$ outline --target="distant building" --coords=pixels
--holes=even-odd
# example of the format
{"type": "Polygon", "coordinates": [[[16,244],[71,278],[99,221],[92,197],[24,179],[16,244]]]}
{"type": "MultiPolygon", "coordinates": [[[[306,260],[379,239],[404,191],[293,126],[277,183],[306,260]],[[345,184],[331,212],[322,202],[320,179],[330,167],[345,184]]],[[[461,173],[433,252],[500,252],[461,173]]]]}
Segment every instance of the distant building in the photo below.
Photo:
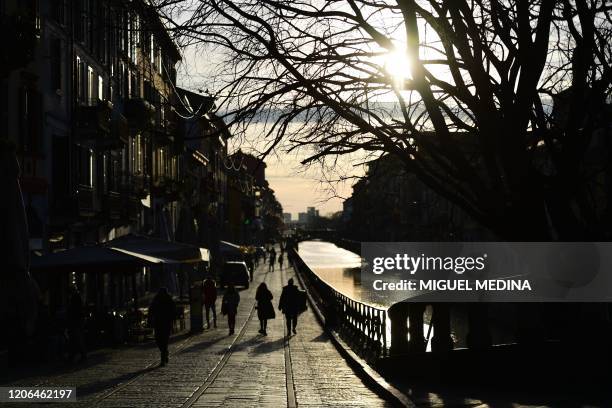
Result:
{"type": "Polygon", "coordinates": [[[292,218],[291,213],[283,213],[283,220],[285,224],[290,224],[292,220],[292,218]]]}
{"type": "Polygon", "coordinates": [[[319,216],[319,210],[318,210],[314,207],[307,207],[307,212],[306,223],[309,225],[313,224],[315,221],[319,216]]]}
{"type": "Polygon", "coordinates": [[[458,207],[438,194],[418,180],[414,174],[407,173],[401,162],[393,156],[386,155],[369,163],[365,178],[358,181],[353,187],[353,195],[344,202],[343,220],[347,237],[360,241],[408,241],[441,240],[445,241],[460,240],[469,241],[491,239],[491,234],[474,221],[458,207]]]}
{"type": "Polygon", "coordinates": [[[304,212],[300,212],[299,214],[298,212],[298,222],[302,224],[306,224],[308,219],[308,214],[304,212]]]}

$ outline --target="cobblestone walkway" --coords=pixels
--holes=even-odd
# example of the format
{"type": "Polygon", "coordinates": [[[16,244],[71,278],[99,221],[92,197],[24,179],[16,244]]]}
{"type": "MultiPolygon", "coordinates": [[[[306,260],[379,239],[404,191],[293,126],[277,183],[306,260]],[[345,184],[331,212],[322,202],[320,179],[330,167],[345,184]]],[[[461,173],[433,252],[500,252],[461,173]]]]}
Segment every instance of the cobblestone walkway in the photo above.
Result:
{"type": "MultiPolygon", "coordinates": [[[[76,386],[78,402],[65,405],[73,407],[189,407],[375,407],[387,406],[386,402],[366,387],[341,357],[310,310],[300,316],[297,335],[286,341],[282,316],[277,310],[277,318],[268,322],[268,337],[258,333],[259,324],[254,307],[254,297],[257,285],[265,280],[274,296],[273,303],[277,306],[282,286],[294,272],[289,268],[266,274],[262,265],[255,273],[255,280],[249,289],[240,292],[241,297],[235,335],[228,336],[227,323],[221,316],[217,329],[207,330],[195,336],[176,336],[170,347],[170,364],[165,367],[158,367],[158,350],[151,344],[136,347],[100,350],[92,353],[85,364],[49,366],[30,374],[23,372],[18,381],[12,381],[10,385],[37,386],[76,386]]],[[[13,406],[24,407],[28,404],[20,403],[13,406]]]]}

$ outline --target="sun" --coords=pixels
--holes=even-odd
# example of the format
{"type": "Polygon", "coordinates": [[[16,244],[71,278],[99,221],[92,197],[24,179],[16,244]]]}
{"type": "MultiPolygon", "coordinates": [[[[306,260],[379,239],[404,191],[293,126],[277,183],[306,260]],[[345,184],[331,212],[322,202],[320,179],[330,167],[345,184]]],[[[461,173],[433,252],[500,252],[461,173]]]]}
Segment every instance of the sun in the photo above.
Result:
{"type": "Polygon", "coordinates": [[[399,50],[397,49],[389,53],[384,56],[384,64],[383,66],[386,73],[392,77],[395,82],[402,82],[405,80],[410,78],[410,62],[407,55],[405,51],[399,50]]]}

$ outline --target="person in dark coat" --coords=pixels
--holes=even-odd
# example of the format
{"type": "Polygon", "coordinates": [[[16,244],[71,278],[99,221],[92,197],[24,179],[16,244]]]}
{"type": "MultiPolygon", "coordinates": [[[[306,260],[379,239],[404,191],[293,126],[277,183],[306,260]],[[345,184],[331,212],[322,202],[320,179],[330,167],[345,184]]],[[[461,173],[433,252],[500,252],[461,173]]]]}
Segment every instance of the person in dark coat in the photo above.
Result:
{"type": "Polygon", "coordinates": [[[270,251],[269,256],[269,266],[268,271],[274,271],[274,267],[276,260],[276,252],[273,247],[270,251]]]}
{"type": "Polygon", "coordinates": [[[235,327],[235,320],[237,312],[237,308],[240,301],[240,297],[238,292],[235,288],[233,284],[230,284],[227,289],[223,297],[222,302],[222,314],[227,315],[228,319],[229,335],[233,335],[235,327]]]}
{"type": "Polygon", "coordinates": [[[205,309],[206,318],[207,324],[207,328],[210,329],[210,313],[212,310],[214,328],[218,327],[217,326],[216,307],[215,307],[217,296],[217,291],[215,282],[209,275],[203,283],[203,302],[205,309]]]}
{"type": "Polygon", "coordinates": [[[172,327],[172,325],[176,312],[175,303],[165,287],[161,287],[158,291],[149,308],[149,314],[152,321],[155,333],[155,341],[160,351],[161,359],[160,365],[163,366],[167,364],[169,360],[168,345],[172,327]]]}
{"type": "Polygon", "coordinates": [[[267,336],[267,320],[275,318],[274,308],[272,304],[273,295],[268,289],[266,284],[262,282],[258,287],[256,293],[257,308],[258,312],[258,317],[260,321],[260,328],[259,333],[267,336]]]}
{"type": "Polygon", "coordinates": [[[77,288],[73,286],[70,290],[70,295],[66,312],[66,318],[69,348],[69,359],[71,362],[78,351],[81,360],[85,360],[87,356],[86,355],[83,330],[84,330],[84,311],[83,302],[77,288]]]}
{"type": "Polygon", "coordinates": [[[282,270],[283,266],[284,256],[283,257],[283,253],[281,250],[280,256],[279,254],[278,261],[280,270],[282,270]]]}
{"type": "Polygon", "coordinates": [[[285,316],[288,336],[292,333],[296,335],[296,329],[299,311],[299,289],[295,286],[292,278],[290,278],[287,285],[283,287],[279,303],[279,310],[281,310],[285,316]]]}

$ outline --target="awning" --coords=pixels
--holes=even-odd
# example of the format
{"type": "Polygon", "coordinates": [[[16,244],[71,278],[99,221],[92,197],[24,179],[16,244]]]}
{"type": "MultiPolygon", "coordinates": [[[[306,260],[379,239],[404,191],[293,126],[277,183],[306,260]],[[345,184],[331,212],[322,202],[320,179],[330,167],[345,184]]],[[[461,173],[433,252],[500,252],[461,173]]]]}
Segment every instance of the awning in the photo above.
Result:
{"type": "Polygon", "coordinates": [[[208,249],[204,248],[199,248],[202,261],[205,262],[210,262],[210,252],[208,249]]]}
{"type": "Polygon", "coordinates": [[[31,258],[31,262],[30,269],[34,272],[40,271],[57,272],[112,272],[123,269],[126,270],[146,266],[168,263],[167,260],[157,258],[149,256],[145,257],[139,255],[131,254],[111,248],[95,245],[97,246],[86,246],[78,247],[59,252],[31,258]]]}
{"type": "Polygon", "coordinates": [[[243,253],[240,249],[240,246],[226,241],[220,241],[219,249],[223,257],[227,260],[243,260],[243,253]]]}
{"type": "Polygon", "coordinates": [[[161,239],[131,234],[129,234],[104,243],[105,247],[126,251],[132,255],[137,255],[149,256],[169,262],[188,263],[195,263],[205,261],[202,250],[209,251],[205,249],[195,246],[182,243],[166,241],[161,239]]]}

